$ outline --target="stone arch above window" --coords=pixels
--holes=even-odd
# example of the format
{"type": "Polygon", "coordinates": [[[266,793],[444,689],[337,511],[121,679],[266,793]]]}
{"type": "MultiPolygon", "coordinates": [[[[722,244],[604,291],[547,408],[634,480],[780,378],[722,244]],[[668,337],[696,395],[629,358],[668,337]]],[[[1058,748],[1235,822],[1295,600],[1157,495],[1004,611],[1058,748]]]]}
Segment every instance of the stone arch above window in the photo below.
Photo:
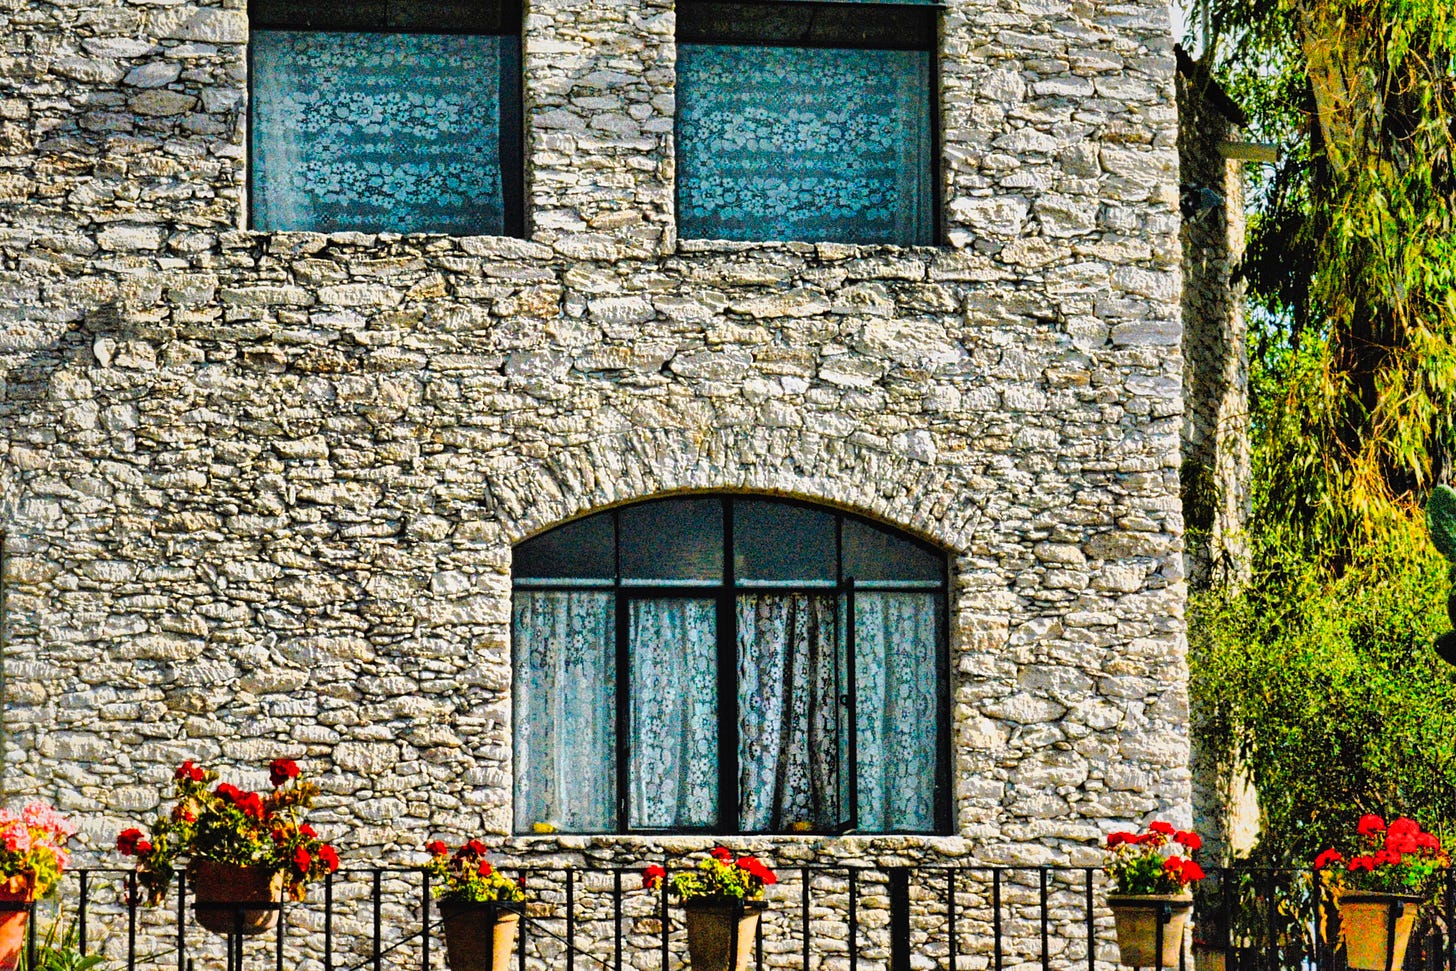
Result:
{"type": "Polygon", "coordinates": [[[513,556],[513,636],[515,828],[522,833],[546,823],[563,832],[839,833],[949,832],[946,553],[889,527],[831,508],[759,496],[691,495],[623,506],[570,522],[517,545],[513,556]]]}

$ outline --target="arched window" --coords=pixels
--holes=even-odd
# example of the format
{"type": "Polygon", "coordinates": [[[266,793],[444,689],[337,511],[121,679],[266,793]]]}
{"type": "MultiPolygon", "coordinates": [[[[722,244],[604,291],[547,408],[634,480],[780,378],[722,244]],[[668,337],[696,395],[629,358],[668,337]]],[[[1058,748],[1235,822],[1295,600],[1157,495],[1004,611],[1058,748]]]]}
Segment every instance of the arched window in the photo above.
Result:
{"type": "Polygon", "coordinates": [[[563,525],[517,546],[513,566],[515,816],[518,832],[546,822],[565,832],[941,832],[949,830],[945,553],[857,516],[796,502],[737,496],[694,496],[627,505],[563,525]]]}

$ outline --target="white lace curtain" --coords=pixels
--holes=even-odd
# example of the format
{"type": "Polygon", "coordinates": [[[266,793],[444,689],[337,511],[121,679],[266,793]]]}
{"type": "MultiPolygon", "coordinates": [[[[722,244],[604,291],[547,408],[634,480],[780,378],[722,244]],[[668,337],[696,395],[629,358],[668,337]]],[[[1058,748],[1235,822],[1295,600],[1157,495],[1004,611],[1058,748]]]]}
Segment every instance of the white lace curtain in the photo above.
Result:
{"type": "Polygon", "coordinates": [[[515,816],[518,830],[529,831],[533,823],[550,823],[565,832],[601,832],[615,829],[616,750],[614,598],[611,593],[579,591],[516,591],[514,598],[514,676],[515,816]]]}
{"type": "MultiPolygon", "coordinates": [[[[849,691],[844,625],[837,594],[747,594],[737,598],[739,709],[739,828],[774,833],[802,821],[821,833],[848,821],[848,710],[839,700],[849,691]]],[[[615,673],[613,595],[587,591],[517,592],[515,614],[516,819],[520,830],[545,820],[565,831],[596,832],[615,830],[615,673]]],[[[629,817],[634,828],[675,830],[714,827],[718,816],[717,632],[715,603],[707,599],[632,598],[627,607],[630,642],[629,817]]],[[[855,596],[858,826],[863,831],[933,831],[939,717],[937,663],[941,611],[938,594],[861,592],[855,596]]]]}

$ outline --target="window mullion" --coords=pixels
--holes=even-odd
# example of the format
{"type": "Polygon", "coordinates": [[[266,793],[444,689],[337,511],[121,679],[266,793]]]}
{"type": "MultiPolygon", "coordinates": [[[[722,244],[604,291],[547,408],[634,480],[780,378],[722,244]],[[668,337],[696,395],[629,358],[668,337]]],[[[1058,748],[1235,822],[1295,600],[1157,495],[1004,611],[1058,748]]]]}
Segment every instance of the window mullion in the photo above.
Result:
{"type": "Polygon", "coordinates": [[[719,764],[719,831],[726,834],[740,832],[738,788],[739,728],[740,709],[738,692],[737,625],[737,610],[735,585],[732,501],[725,497],[723,503],[723,583],[719,591],[717,606],[718,644],[719,764]]]}
{"type": "Polygon", "coordinates": [[[848,715],[848,769],[849,779],[848,792],[850,804],[849,831],[858,831],[858,743],[857,720],[857,664],[855,582],[853,577],[845,578],[846,636],[848,715]]]}

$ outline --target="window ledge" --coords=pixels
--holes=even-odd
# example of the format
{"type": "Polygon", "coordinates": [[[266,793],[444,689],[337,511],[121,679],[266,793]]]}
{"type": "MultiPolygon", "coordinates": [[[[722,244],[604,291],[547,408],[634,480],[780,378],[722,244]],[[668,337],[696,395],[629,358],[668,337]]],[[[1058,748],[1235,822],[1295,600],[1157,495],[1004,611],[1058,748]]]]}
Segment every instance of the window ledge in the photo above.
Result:
{"type": "Polygon", "coordinates": [[[784,852],[786,859],[807,859],[871,858],[881,854],[889,856],[923,854],[922,863],[962,860],[970,854],[970,843],[959,835],[900,834],[799,835],[795,834],[738,836],[643,834],[613,834],[573,835],[556,833],[547,835],[524,834],[503,838],[499,845],[504,854],[532,854],[568,851],[614,850],[672,854],[704,852],[718,845],[768,854],[784,852]]]}
{"type": "Polygon", "coordinates": [[[933,245],[861,244],[833,242],[771,241],[746,241],[703,239],[678,239],[676,255],[752,253],[787,253],[829,261],[871,257],[887,257],[930,258],[940,254],[956,251],[954,247],[933,245]]]}

